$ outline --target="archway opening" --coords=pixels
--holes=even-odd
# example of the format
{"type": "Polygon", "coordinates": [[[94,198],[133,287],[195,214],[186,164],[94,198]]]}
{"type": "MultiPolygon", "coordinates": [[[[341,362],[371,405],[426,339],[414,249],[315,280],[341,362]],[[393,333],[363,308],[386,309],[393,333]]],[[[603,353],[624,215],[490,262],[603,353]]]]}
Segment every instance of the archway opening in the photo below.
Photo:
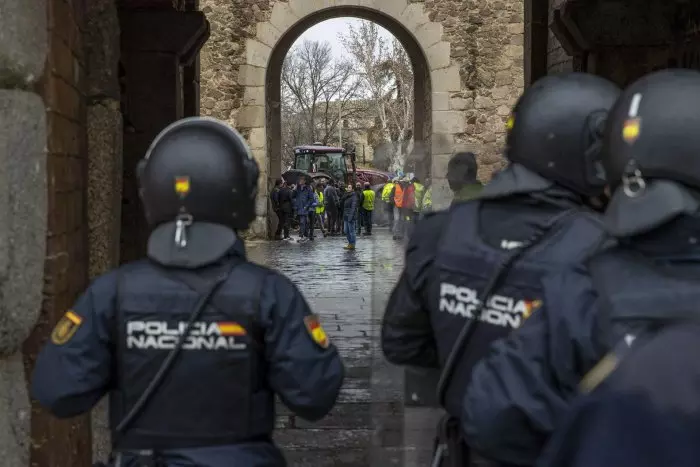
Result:
{"type": "MultiPolygon", "coordinates": [[[[358,7],[338,7],[320,11],[303,19],[286,31],[273,49],[267,66],[265,82],[266,108],[266,127],[268,170],[271,180],[279,178],[283,170],[283,154],[291,148],[284,148],[284,139],[282,135],[282,82],[284,61],[292,46],[305,31],[321,22],[342,17],[357,18],[375,23],[393,35],[403,48],[410,62],[413,72],[413,119],[411,131],[412,141],[412,150],[400,170],[410,170],[425,178],[429,177],[431,163],[429,151],[432,128],[430,70],[426,56],[413,35],[394,19],[377,11],[358,7]]],[[[329,144],[342,144],[342,136],[334,135],[321,142],[329,144]]],[[[389,164],[385,169],[396,169],[389,164]]],[[[317,141],[308,141],[309,145],[317,141]]],[[[362,159],[361,153],[356,156],[362,159]]]]}

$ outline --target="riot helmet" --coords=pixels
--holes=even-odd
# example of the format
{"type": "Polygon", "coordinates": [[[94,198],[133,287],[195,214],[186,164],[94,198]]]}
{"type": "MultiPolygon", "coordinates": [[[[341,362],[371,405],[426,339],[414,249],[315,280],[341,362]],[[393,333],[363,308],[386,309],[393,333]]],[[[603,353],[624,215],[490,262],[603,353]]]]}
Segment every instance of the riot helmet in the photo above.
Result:
{"type": "Polygon", "coordinates": [[[700,72],[684,69],[671,69],[653,73],[638,80],[627,88],[609,114],[602,148],[603,158],[610,185],[615,191],[606,214],[606,222],[611,232],[618,236],[630,236],[651,230],[682,214],[695,214],[700,207],[700,117],[700,72]]]}
{"type": "Polygon", "coordinates": [[[137,169],[141,196],[147,221],[151,228],[148,250],[149,256],[163,264],[186,267],[196,267],[218,259],[228,251],[236,240],[235,230],[248,228],[255,216],[255,200],[258,189],[259,168],[244,139],[239,133],[225,123],[215,119],[203,117],[193,117],[180,120],[167,127],[155,138],[137,169]]]}
{"type": "Polygon", "coordinates": [[[607,113],[620,95],[620,90],[615,84],[598,76],[582,73],[570,73],[543,77],[526,90],[516,104],[507,123],[508,130],[505,155],[510,162],[524,166],[528,170],[581,195],[592,197],[602,193],[606,184],[606,178],[600,159],[600,150],[607,113]]]}

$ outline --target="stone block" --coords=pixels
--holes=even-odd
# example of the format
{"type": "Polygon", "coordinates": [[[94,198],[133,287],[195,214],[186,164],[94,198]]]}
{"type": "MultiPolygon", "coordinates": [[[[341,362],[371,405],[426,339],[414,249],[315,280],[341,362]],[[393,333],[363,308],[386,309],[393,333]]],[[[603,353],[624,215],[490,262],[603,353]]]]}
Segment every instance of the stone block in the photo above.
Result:
{"type": "Polygon", "coordinates": [[[410,3],[404,10],[398,18],[401,23],[410,31],[414,32],[421,26],[429,22],[430,22],[428,14],[425,12],[423,3],[410,3]]]}
{"type": "Polygon", "coordinates": [[[46,121],[44,102],[37,94],[20,91],[0,90],[0,145],[3,149],[0,153],[0,218],[4,220],[0,224],[0,358],[10,355],[17,351],[36,323],[41,308],[47,226],[46,121]]]}
{"type": "Polygon", "coordinates": [[[237,117],[237,127],[246,128],[250,128],[263,127],[265,124],[265,106],[243,106],[239,111],[237,117]]]}
{"type": "Polygon", "coordinates": [[[438,133],[464,133],[466,128],[466,117],[464,112],[458,111],[432,111],[433,132],[438,133]]]}
{"type": "Polygon", "coordinates": [[[450,106],[449,110],[468,110],[474,108],[474,100],[471,98],[454,97],[450,99],[450,106]]]}
{"type": "Polygon", "coordinates": [[[426,52],[429,68],[432,70],[442,69],[447,67],[451,64],[450,53],[451,47],[449,42],[442,41],[429,47],[426,52]]]}
{"type": "Polygon", "coordinates": [[[450,67],[444,68],[437,70],[431,71],[431,76],[432,92],[455,92],[461,90],[461,80],[458,66],[452,66],[450,67]]]}
{"type": "Polygon", "coordinates": [[[11,87],[30,84],[38,80],[42,75],[46,58],[48,44],[47,23],[47,9],[45,0],[0,0],[0,87],[11,87]]]}
{"type": "Polygon", "coordinates": [[[113,100],[89,106],[87,110],[88,160],[88,215],[90,260],[89,265],[89,274],[92,279],[104,273],[118,265],[120,239],[122,196],[122,117],[118,100],[113,100]]]}
{"type": "Polygon", "coordinates": [[[269,200],[267,196],[257,196],[255,203],[255,212],[257,216],[267,216],[269,200]]]}
{"type": "Polygon", "coordinates": [[[246,86],[244,92],[243,101],[243,105],[261,106],[265,105],[265,86],[246,86]]]}
{"type": "Polygon", "coordinates": [[[0,454],[4,466],[29,466],[29,452],[31,423],[31,406],[26,384],[27,378],[21,353],[18,353],[6,359],[0,359],[0,411],[3,415],[0,419],[0,454]]]}
{"type": "Polygon", "coordinates": [[[396,18],[401,16],[401,15],[408,5],[407,0],[375,0],[378,9],[392,18],[396,18]]]}
{"type": "Polygon", "coordinates": [[[443,27],[441,23],[429,22],[418,27],[415,32],[415,35],[419,43],[425,51],[431,46],[441,41],[443,33],[443,27]]]}
{"type": "Polygon", "coordinates": [[[292,13],[299,18],[302,18],[313,12],[314,12],[314,2],[310,0],[289,0],[288,5],[292,13]]]}
{"type": "Polygon", "coordinates": [[[263,23],[257,23],[256,30],[256,38],[262,43],[273,49],[282,34],[277,28],[270,23],[265,22],[263,23]]]}
{"type": "Polygon", "coordinates": [[[297,22],[301,19],[296,14],[291,8],[289,4],[285,2],[275,2],[269,22],[279,31],[285,31],[297,22]]]}
{"type": "Polygon", "coordinates": [[[263,126],[258,128],[252,128],[252,129],[248,138],[248,142],[252,150],[262,150],[262,155],[260,159],[257,158],[259,163],[265,160],[266,156],[266,152],[264,150],[266,146],[266,130],[263,126]]]}
{"type": "Polygon", "coordinates": [[[455,146],[455,139],[453,134],[433,133],[431,139],[431,154],[445,154],[449,153],[453,151],[455,146]]]}
{"type": "Polygon", "coordinates": [[[244,86],[261,86],[261,87],[265,85],[265,70],[266,64],[262,67],[259,66],[247,65],[248,64],[239,66],[238,79],[238,84],[244,86]]]}
{"type": "Polygon", "coordinates": [[[246,64],[258,67],[267,67],[271,51],[270,47],[256,40],[250,39],[246,39],[246,64]]]}
{"type": "Polygon", "coordinates": [[[106,96],[115,99],[120,99],[120,90],[118,72],[118,65],[120,57],[120,24],[115,0],[92,0],[87,2],[85,42],[86,50],[88,95],[106,96]]]}
{"type": "Polygon", "coordinates": [[[449,100],[450,100],[448,92],[432,92],[432,110],[436,111],[445,110],[450,110],[449,105],[449,100]]]}

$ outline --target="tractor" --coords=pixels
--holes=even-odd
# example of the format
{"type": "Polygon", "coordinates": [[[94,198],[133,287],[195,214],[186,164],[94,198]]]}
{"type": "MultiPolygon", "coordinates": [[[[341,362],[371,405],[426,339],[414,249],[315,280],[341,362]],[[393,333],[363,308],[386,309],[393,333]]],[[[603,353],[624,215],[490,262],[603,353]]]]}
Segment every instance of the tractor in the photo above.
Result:
{"type": "Polygon", "coordinates": [[[318,143],[294,147],[294,165],[281,176],[289,184],[296,184],[299,176],[304,175],[308,180],[326,182],[330,180],[338,181],[346,185],[351,184],[369,182],[371,186],[382,185],[389,180],[389,174],[371,169],[357,169],[356,164],[356,157],[354,149],[338,147],[325,146],[318,143]]]}

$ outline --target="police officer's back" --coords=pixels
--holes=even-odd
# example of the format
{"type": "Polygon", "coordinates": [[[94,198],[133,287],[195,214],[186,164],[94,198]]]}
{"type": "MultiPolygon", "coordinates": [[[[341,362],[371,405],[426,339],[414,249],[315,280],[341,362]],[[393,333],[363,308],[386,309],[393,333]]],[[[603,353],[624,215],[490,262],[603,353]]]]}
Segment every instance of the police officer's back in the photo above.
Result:
{"type": "Polygon", "coordinates": [[[139,167],[140,191],[151,230],[147,259],[125,265],[95,280],[57,325],[50,340],[39,356],[33,376],[32,395],[57,417],[71,417],[88,411],[108,393],[115,465],[137,465],[222,467],[227,466],[276,467],[285,465],[284,458],[272,442],[275,394],[298,415],[313,421],[325,416],[333,406],[343,380],[343,364],[299,290],[284,275],[247,261],[242,241],[235,234],[254,220],[259,169],[239,134],[220,121],[192,117],[172,124],[157,137],[139,167]]]}
{"type": "Polygon", "coordinates": [[[545,455],[538,464],[543,467],[614,466],[654,467],[661,466],[693,467],[700,464],[700,362],[697,357],[700,351],[700,246],[700,140],[697,129],[700,124],[700,73],[688,70],[668,70],[647,76],[630,85],[611,113],[604,149],[611,183],[616,189],[605,215],[606,226],[620,241],[620,246],[596,256],[587,269],[588,286],[597,299],[584,305],[569,303],[560,312],[595,314],[599,337],[611,350],[581,381],[582,392],[591,394],[577,398],[572,409],[553,437],[545,455]]]}
{"type": "Polygon", "coordinates": [[[454,204],[449,210],[430,215],[419,223],[406,251],[406,267],[387,305],[382,331],[382,344],[385,355],[392,363],[428,367],[444,367],[449,360],[455,361],[453,378],[443,379],[445,408],[452,417],[460,417],[462,395],[473,366],[486,352],[491,343],[519,326],[541,306],[542,292],[538,281],[546,271],[562,263],[580,261],[598,247],[604,236],[596,216],[588,208],[604,188],[604,177],[596,171],[598,140],[605,114],[620,92],[612,83],[590,75],[571,74],[544,78],[526,91],[515,107],[505,153],[511,164],[486,186],[477,200],[454,204]],[[492,294],[483,311],[479,308],[484,290],[499,268],[535,236],[540,242],[522,255],[492,294]],[[472,326],[463,352],[452,350],[466,324],[481,314],[478,326],[472,326]]]}

